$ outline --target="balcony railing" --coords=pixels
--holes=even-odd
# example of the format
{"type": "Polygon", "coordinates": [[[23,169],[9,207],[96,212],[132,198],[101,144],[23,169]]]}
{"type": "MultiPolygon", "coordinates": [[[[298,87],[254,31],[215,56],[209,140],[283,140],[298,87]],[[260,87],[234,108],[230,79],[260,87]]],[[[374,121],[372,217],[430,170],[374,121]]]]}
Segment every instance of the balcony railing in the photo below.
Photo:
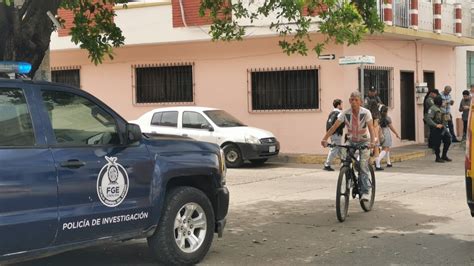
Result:
{"type": "MultiPolygon", "coordinates": [[[[400,27],[409,28],[411,24],[410,21],[410,0],[392,0],[392,6],[393,18],[392,25],[400,27]]],[[[418,30],[423,31],[428,31],[432,32],[434,27],[433,22],[434,17],[433,12],[433,3],[420,0],[418,2],[418,30]]],[[[455,34],[455,7],[453,4],[443,3],[441,9],[441,22],[442,20],[441,30],[443,34],[455,34]]],[[[471,5],[470,1],[462,1],[462,36],[467,37],[473,37],[471,31],[474,32],[474,30],[471,26],[471,5]]],[[[384,20],[383,4],[385,0],[378,0],[378,9],[381,20],[384,20]]]]}
{"type": "Polygon", "coordinates": [[[428,31],[433,31],[434,27],[433,22],[433,3],[429,2],[421,1],[419,1],[418,6],[418,14],[419,30],[428,31]]]}
{"type": "Polygon", "coordinates": [[[410,25],[410,16],[409,12],[410,8],[410,1],[408,0],[397,0],[399,1],[394,1],[392,6],[393,18],[393,25],[408,28],[410,25]]]}

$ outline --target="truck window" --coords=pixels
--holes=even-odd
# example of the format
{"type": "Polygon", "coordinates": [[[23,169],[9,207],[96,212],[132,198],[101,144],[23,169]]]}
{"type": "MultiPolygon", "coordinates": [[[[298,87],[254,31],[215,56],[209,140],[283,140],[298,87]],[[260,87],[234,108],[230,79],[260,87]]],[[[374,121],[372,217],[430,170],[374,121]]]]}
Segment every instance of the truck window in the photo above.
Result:
{"type": "Polygon", "coordinates": [[[120,140],[113,117],[96,104],[85,98],[72,93],[56,91],[49,91],[45,90],[42,95],[44,104],[49,116],[55,136],[57,144],[62,145],[104,145],[119,144],[120,140]]]}
{"type": "Polygon", "coordinates": [[[23,91],[24,90],[12,88],[0,88],[0,146],[33,146],[35,142],[34,132],[30,115],[23,91]]]}

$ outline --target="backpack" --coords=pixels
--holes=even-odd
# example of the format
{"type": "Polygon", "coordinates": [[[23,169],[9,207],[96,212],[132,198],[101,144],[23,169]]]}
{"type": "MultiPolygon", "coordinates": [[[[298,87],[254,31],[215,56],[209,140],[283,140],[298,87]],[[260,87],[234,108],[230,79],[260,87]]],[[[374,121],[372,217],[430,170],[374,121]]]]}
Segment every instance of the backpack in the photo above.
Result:
{"type": "Polygon", "coordinates": [[[326,124],[326,131],[330,129],[333,125],[337,119],[339,112],[334,110],[334,111],[331,112],[328,117],[326,124]]]}

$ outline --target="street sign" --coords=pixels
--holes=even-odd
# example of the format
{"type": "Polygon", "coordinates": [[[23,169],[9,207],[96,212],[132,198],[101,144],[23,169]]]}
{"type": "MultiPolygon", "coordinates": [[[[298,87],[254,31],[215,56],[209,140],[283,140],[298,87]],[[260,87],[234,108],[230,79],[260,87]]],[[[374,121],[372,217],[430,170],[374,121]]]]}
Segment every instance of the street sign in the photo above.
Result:
{"type": "Polygon", "coordinates": [[[334,60],[336,58],[335,54],[324,54],[326,55],[322,55],[318,56],[318,59],[323,60],[334,60]]]}
{"type": "Polygon", "coordinates": [[[358,56],[349,56],[341,57],[339,60],[339,64],[342,65],[361,64],[375,64],[375,57],[373,56],[360,55],[358,56]]]}

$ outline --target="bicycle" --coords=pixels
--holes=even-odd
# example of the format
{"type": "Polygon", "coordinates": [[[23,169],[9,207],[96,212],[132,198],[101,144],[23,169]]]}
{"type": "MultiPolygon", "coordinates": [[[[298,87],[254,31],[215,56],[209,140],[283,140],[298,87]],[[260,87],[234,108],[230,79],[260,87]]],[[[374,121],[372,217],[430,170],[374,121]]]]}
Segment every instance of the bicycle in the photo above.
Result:
{"type": "MultiPolygon", "coordinates": [[[[336,194],[336,209],[337,219],[341,222],[343,222],[347,216],[349,204],[349,195],[351,195],[354,200],[358,195],[360,200],[361,196],[359,191],[360,175],[360,163],[359,159],[356,155],[357,150],[361,155],[361,151],[369,147],[366,145],[350,145],[328,144],[328,147],[339,147],[347,149],[347,155],[342,161],[342,166],[340,169],[337,185],[336,194]]],[[[369,170],[370,174],[369,183],[370,187],[369,191],[370,201],[360,201],[360,206],[365,212],[369,212],[372,208],[374,203],[376,186],[374,170],[372,166],[369,163],[369,170]]]]}

